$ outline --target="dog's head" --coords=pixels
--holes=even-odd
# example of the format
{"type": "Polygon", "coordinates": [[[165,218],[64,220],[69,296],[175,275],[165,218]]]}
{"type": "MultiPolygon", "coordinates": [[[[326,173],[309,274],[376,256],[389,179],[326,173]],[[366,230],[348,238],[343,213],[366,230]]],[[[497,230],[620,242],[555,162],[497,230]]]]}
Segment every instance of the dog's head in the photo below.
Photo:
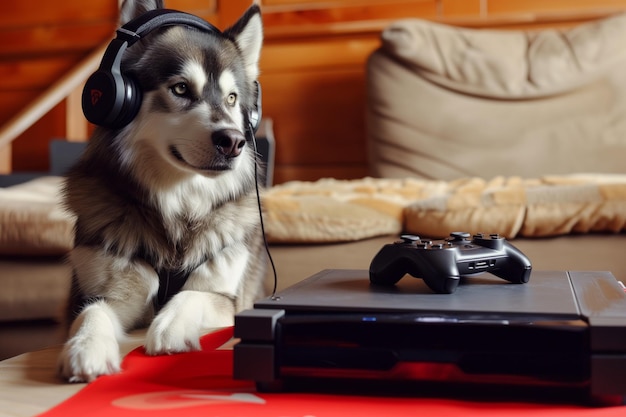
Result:
{"type": "MultiPolygon", "coordinates": [[[[262,42],[262,25],[259,7],[253,4],[234,25],[223,32],[202,30],[184,25],[164,26],[151,32],[124,52],[121,68],[125,76],[132,77],[141,90],[143,97],[139,112],[132,122],[116,135],[116,143],[122,162],[136,171],[141,169],[143,178],[156,175],[170,177],[199,174],[205,177],[215,177],[238,170],[250,173],[253,168],[254,150],[247,144],[248,116],[255,107],[257,94],[255,81],[258,75],[258,63],[262,42]]],[[[122,6],[120,23],[124,24],[148,11],[163,6],[160,0],[126,0],[122,6]]]]}

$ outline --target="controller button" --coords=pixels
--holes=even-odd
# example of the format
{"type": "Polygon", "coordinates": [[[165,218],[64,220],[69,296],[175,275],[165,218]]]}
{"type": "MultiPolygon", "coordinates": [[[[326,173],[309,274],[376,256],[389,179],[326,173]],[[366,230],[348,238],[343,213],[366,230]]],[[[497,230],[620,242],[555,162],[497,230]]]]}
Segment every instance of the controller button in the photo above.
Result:
{"type": "Polygon", "coordinates": [[[490,238],[493,239],[500,239],[500,238],[499,234],[495,233],[496,234],[490,234],[490,238]]]}
{"type": "Polygon", "coordinates": [[[412,244],[420,241],[420,237],[415,235],[412,235],[406,234],[400,236],[404,244],[405,243],[412,244]]]}
{"type": "Polygon", "coordinates": [[[434,249],[443,249],[444,245],[441,243],[434,243],[436,244],[432,244],[431,248],[434,249]]]}
{"type": "Polygon", "coordinates": [[[455,241],[462,241],[470,237],[470,233],[464,232],[453,232],[449,234],[453,239],[455,241]]]}

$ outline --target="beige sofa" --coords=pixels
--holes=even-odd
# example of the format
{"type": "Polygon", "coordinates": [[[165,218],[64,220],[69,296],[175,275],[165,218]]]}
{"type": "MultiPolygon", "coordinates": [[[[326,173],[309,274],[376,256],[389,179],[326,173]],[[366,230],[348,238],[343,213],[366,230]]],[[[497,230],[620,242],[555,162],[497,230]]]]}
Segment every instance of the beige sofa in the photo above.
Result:
{"type": "Polygon", "coordinates": [[[608,270],[626,282],[626,261],[622,258],[626,245],[626,80],[626,14],[562,30],[508,31],[463,29],[415,19],[397,21],[382,33],[382,45],[368,60],[367,130],[372,178],[349,181],[322,180],[315,183],[291,183],[272,188],[264,198],[269,218],[268,237],[283,244],[273,248],[282,282],[291,283],[323,268],[366,268],[379,247],[396,239],[401,231],[441,239],[451,231],[496,232],[504,235],[529,256],[535,269],[576,270],[608,270]],[[300,246],[284,244],[298,242],[300,246]]]}
{"type": "MultiPolygon", "coordinates": [[[[404,231],[438,239],[455,230],[502,233],[530,258],[536,270],[608,270],[625,282],[626,214],[626,78],[623,74],[626,63],[626,14],[563,31],[547,30],[539,32],[476,30],[455,28],[418,20],[398,21],[383,32],[381,48],[373,53],[368,63],[367,128],[373,178],[344,181],[293,182],[270,188],[263,196],[267,234],[278,275],[278,288],[284,288],[326,268],[367,269],[376,252],[404,231]]],[[[71,242],[72,220],[57,212],[58,177],[40,181],[21,206],[9,189],[0,195],[0,238],[4,254],[0,262],[0,342],[6,355],[60,341],[55,326],[46,322],[33,325],[33,320],[56,318],[69,284],[69,268],[61,261],[71,242]]]]}

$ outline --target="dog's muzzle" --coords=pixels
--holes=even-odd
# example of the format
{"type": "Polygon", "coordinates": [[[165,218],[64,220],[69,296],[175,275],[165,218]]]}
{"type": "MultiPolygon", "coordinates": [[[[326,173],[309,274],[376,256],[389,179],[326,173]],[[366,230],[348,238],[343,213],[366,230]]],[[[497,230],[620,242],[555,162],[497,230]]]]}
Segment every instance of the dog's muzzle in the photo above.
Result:
{"type": "Polygon", "coordinates": [[[240,155],[245,145],[246,140],[244,135],[236,129],[224,129],[216,131],[212,134],[212,141],[217,150],[227,158],[233,158],[240,155]]]}

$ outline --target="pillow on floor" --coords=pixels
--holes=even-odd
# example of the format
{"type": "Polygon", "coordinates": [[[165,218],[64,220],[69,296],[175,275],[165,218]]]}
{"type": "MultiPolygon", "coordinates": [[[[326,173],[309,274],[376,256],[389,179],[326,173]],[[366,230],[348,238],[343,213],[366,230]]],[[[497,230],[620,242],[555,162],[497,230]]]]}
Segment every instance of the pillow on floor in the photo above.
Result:
{"type": "Polygon", "coordinates": [[[404,207],[412,201],[438,193],[438,188],[446,186],[444,182],[413,180],[363,178],[356,180],[346,180],[324,179],[314,182],[306,182],[294,181],[275,186],[266,191],[263,197],[263,206],[265,214],[265,228],[268,241],[284,243],[316,243],[350,241],[388,234],[398,234],[402,232],[404,207]]]}
{"type": "Polygon", "coordinates": [[[267,237],[270,242],[289,243],[299,242],[318,243],[357,240],[387,234],[410,233],[429,238],[446,238],[451,231],[497,233],[509,239],[519,236],[544,237],[575,233],[604,232],[620,232],[626,230],[626,175],[587,175],[548,176],[535,179],[523,179],[519,177],[497,177],[487,181],[480,178],[462,178],[451,181],[426,180],[413,178],[395,179],[322,180],[314,182],[291,182],[276,186],[266,191],[263,197],[267,237]]]}
{"type": "Polygon", "coordinates": [[[488,181],[478,178],[461,179],[448,182],[448,187],[445,193],[435,197],[414,202],[404,209],[404,230],[410,233],[433,238],[443,238],[448,236],[451,231],[456,231],[496,233],[510,239],[516,236],[523,224],[525,217],[525,191],[528,186],[538,180],[523,180],[517,177],[508,178],[498,177],[488,181]]]}
{"type": "Polygon", "coordinates": [[[577,233],[604,232],[621,232],[626,230],[626,175],[610,174],[580,175],[547,176],[540,179],[498,178],[488,181],[476,178],[451,182],[448,192],[443,195],[415,202],[404,209],[405,231],[419,235],[442,238],[447,236],[450,231],[459,230],[474,233],[479,232],[498,233],[510,239],[517,236],[534,237],[545,237],[577,233]]]}
{"type": "MultiPolygon", "coordinates": [[[[488,181],[478,178],[463,178],[451,181],[424,180],[415,178],[338,180],[326,179],[313,182],[291,182],[275,186],[263,192],[263,205],[267,238],[272,243],[320,243],[350,241],[405,232],[432,238],[446,237],[452,231],[498,233],[510,239],[517,236],[540,237],[593,232],[622,232],[626,230],[626,175],[605,175],[588,175],[549,176],[537,179],[522,179],[518,177],[498,177],[488,181]]],[[[43,177],[21,185],[0,189],[0,255],[63,255],[72,249],[74,218],[62,208],[60,194],[62,177],[43,177]]]]}

